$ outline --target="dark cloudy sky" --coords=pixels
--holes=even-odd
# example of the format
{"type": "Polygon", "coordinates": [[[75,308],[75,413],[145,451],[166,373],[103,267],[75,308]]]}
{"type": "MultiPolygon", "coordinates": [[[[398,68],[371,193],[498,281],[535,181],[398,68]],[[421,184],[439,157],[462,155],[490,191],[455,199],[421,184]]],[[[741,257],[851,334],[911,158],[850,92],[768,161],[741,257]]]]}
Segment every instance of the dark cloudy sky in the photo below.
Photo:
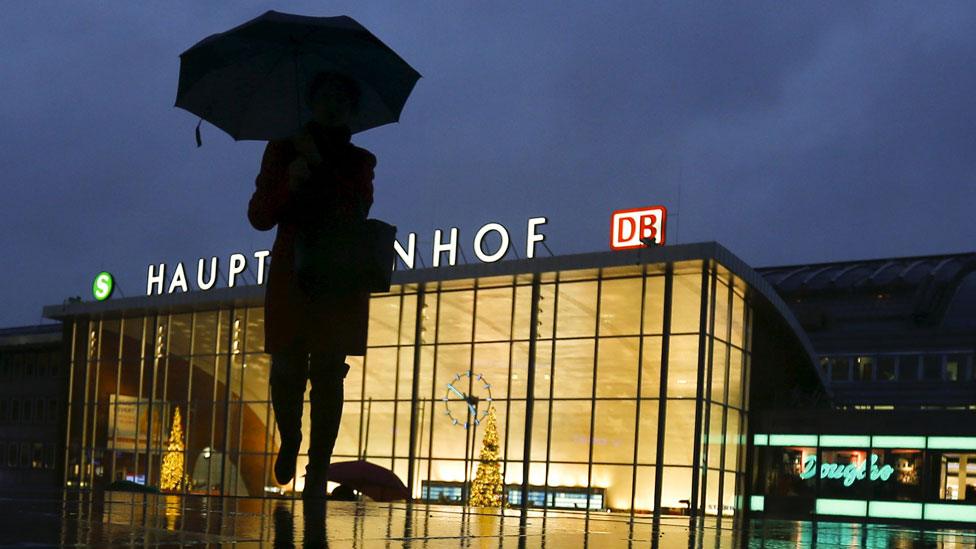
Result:
{"type": "Polygon", "coordinates": [[[584,2],[243,2],[212,4],[197,2],[31,2],[5,2],[0,20],[0,222],[3,295],[0,326],[39,323],[41,307],[77,294],[89,299],[92,276],[102,269],[115,273],[126,296],[143,294],[148,263],[184,261],[270,247],[273,234],[254,231],[244,217],[264,143],[235,141],[204,123],[202,149],[194,147],[195,116],[174,107],[180,53],[204,36],[230,28],[269,9],[313,15],[350,14],[396,50],[423,75],[398,123],[355,135],[353,141],[377,154],[375,215],[419,234],[421,251],[429,257],[433,229],[458,226],[469,259],[473,234],[484,222],[497,221],[511,227],[522,247],[527,217],[548,215],[547,242],[556,254],[606,250],[611,210],[662,203],[670,208],[669,243],[717,240],[754,266],[974,250],[975,224],[971,221],[976,190],[976,3],[901,3],[807,2],[804,8],[786,7],[795,3],[584,2]]]}

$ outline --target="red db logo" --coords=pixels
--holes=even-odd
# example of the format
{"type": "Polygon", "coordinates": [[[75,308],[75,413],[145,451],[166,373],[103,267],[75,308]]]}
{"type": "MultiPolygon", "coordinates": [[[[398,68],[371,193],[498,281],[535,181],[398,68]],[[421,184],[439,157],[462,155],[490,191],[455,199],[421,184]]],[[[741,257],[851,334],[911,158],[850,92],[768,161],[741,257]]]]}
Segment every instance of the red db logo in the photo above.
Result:
{"type": "Polygon", "coordinates": [[[666,207],[660,205],[647,207],[614,211],[611,220],[611,232],[610,245],[612,249],[617,250],[639,248],[644,246],[642,240],[650,239],[662,246],[665,242],[666,207]]]}

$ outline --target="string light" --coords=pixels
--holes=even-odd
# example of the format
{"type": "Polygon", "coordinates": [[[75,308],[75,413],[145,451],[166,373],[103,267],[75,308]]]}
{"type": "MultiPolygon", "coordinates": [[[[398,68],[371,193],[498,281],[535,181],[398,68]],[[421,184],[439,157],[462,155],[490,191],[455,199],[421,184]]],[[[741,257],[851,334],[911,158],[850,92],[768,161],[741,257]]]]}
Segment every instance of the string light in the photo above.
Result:
{"type": "Polygon", "coordinates": [[[471,494],[469,500],[469,505],[479,507],[502,507],[502,480],[499,459],[499,444],[495,418],[494,407],[489,410],[477,472],[472,484],[471,494]]]}
{"type": "Polygon", "coordinates": [[[166,451],[164,454],[161,468],[160,489],[165,490],[180,490],[187,479],[184,475],[184,446],[180,410],[177,406],[174,411],[172,425],[166,451]]]}

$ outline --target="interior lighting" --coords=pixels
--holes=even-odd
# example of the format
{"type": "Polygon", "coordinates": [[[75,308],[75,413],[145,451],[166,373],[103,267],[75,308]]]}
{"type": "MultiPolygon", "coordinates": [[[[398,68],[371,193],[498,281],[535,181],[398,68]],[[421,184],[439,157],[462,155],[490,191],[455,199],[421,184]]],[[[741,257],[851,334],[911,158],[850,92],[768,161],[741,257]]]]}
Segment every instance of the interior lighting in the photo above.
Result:
{"type": "Polygon", "coordinates": [[[826,499],[817,498],[815,508],[816,515],[836,515],[864,517],[867,513],[867,502],[860,500],[826,499]]]}
{"type": "Polygon", "coordinates": [[[923,504],[910,502],[902,502],[870,501],[868,509],[868,516],[872,517],[881,518],[921,519],[923,515],[923,504]]]}
{"type": "Polygon", "coordinates": [[[927,446],[930,449],[966,450],[976,450],[976,437],[929,436],[927,446]]]}
{"type": "Polygon", "coordinates": [[[871,446],[875,448],[892,448],[915,449],[920,449],[925,448],[926,442],[926,437],[922,436],[873,436],[871,446]]]}
{"type": "Polygon", "coordinates": [[[818,435],[803,435],[781,434],[769,434],[768,443],[771,446],[797,446],[814,447],[818,445],[818,435]]]}

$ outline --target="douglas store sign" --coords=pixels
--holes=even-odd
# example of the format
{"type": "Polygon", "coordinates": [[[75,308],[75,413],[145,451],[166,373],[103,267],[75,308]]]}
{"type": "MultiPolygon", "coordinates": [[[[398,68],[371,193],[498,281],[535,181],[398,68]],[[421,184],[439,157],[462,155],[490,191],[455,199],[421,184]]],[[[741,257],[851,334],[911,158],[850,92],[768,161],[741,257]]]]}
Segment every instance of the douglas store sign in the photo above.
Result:
{"type": "MultiPolygon", "coordinates": [[[[234,253],[228,256],[226,271],[222,270],[219,257],[201,258],[194,263],[170,265],[165,263],[148,265],[145,295],[158,295],[195,290],[206,291],[216,287],[219,276],[226,274],[226,287],[235,287],[252,261],[255,283],[263,286],[267,273],[267,261],[270,255],[270,250],[259,250],[250,254],[234,253]]],[[[663,245],[665,240],[666,210],[663,205],[614,211],[611,217],[610,236],[610,248],[616,250],[639,248],[648,245],[663,245]]],[[[511,246],[510,230],[498,223],[492,222],[481,226],[475,234],[472,242],[475,255],[481,263],[494,263],[504,258],[511,246]],[[493,250],[486,251],[486,238],[493,234],[498,236],[493,238],[498,244],[493,250]]],[[[458,250],[459,228],[453,227],[446,231],[434,230],[430,264],[435,268],[442,266],[442,256],[447,253],[447,266],[456,266],[458,250]]],[[[536,257],[536,245],[546,240],[540,229],[548,222],[546,217],[528,218],[524,248],[526,259],[536,257]]],[[[396,256],[406,269],[414,269],[418,259],[417,233],[408,233],[405,246],[398,240],[393,243],[396,256]]],[[[106,284],[114,284],[109,273],[102,272],[93,284],[93,294],[99,302],[111,296],[111,290],[106,291],[106,284]]]]}

